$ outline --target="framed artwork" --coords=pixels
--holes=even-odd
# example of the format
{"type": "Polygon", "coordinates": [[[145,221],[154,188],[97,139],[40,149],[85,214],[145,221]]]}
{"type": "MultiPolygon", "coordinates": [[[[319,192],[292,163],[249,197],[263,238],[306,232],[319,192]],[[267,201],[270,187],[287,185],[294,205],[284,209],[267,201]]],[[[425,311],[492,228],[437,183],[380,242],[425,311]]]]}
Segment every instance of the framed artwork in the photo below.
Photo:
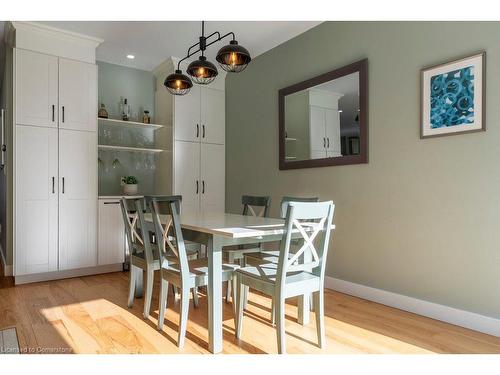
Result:
{"type": "Polygon", "coordinates": [[[446,63],[426,68],[421,71],[421,138],[425,138],[480,131],[485,131],[485,70],[486,53],[483,52],[446,63]]]}

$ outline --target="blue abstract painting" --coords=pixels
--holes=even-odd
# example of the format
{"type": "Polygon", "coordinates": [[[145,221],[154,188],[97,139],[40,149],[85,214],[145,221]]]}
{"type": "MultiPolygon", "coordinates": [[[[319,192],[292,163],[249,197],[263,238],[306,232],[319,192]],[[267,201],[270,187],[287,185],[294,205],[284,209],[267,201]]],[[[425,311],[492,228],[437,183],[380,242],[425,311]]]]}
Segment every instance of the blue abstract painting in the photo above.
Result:
{"type": "Polygon", "coordinates": [[[430,84],[430,126],[432,129],[462,125],[474,124],[474,70],[472,65],[464,68],[437,75],[431,77],[430,84]]]}

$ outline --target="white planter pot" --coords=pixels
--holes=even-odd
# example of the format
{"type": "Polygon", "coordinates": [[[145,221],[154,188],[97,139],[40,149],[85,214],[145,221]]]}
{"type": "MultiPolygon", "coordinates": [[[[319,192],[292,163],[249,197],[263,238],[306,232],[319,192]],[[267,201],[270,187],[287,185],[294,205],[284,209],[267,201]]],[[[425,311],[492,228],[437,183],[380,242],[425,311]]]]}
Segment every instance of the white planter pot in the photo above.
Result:
{"type": "Polygon", "coordinates": [[[136,184],[124,184],[123,187],[123,193],[126,195],[137,195],[138,189],[138,185],[136,184]]]}

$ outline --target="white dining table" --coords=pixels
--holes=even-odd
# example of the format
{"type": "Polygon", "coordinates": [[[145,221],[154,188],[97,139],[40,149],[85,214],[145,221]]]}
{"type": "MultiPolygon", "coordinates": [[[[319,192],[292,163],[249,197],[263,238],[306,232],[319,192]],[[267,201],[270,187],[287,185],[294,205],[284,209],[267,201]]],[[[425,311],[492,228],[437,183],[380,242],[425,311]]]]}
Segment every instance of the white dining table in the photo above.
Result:
{"type": "MultiPolygon", "coordinates": [[[[184,239],[201,244],[206,246],[206,255],[208,259],[208,315],[209,349],[212,353],[222,352],[223,333],[222,258],[222,249],[226,246],[253,243],[273,242],[281,240],[284,230],[284,220],[271,218],[258,217],[224,213],[198,213],[194,214],[181,214],[181,226],[184,239]]],[[[309,298],[301,297],[299,303],[299,322],[306,325],[309,321],[309,298]]],[[[153,222],[151,214],[145,213],[145,220],[148,224],[153,222]]],[[[166,215],[160,215],[161,222],[166,222],[166,215]]],[[[334,225],[330,228],[334,230],[334,225]]]]}

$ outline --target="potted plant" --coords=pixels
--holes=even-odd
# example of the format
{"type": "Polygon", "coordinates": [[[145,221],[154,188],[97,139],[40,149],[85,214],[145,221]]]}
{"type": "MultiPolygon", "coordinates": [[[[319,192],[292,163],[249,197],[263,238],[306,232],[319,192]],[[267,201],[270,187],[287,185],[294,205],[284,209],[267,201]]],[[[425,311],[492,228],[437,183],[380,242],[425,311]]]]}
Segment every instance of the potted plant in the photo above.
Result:
{"type": "Polygon", "coordinates": [[[138,191],[138,181],[136,177],[134,176],[125,176],[121,178],[121,184],[123,187],[123,193],[126,195],[136,195],[138,191]]]}

